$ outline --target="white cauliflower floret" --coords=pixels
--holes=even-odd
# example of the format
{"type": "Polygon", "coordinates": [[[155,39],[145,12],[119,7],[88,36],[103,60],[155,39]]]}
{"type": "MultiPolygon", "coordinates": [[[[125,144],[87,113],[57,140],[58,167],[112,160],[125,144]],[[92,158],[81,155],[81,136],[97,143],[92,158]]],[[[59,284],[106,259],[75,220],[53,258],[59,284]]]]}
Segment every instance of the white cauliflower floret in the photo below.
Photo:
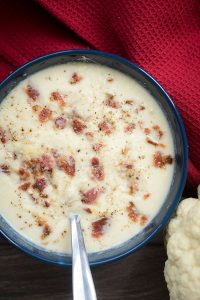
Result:
{"type": "Polygon", "coordinates": [[[178,207],[176,216],[169,223],[167,230],[167,251],[168,259],[165,264],[165,268],[164,272],[170,295],[170,300],[200,300],[200,185],[198,191],[198,195],[199,199],[189,198],[182,201],[178,207]]]}

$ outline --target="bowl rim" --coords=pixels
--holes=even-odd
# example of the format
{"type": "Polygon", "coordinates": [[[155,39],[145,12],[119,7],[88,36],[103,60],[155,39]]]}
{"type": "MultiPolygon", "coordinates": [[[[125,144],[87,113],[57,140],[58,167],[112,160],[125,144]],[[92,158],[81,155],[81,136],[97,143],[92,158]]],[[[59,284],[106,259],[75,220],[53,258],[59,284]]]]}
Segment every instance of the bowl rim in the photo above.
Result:
{"type": "MultiPolygon", "coordinates": [[[[135,252],[147,244],[168,222],[173,213],[178,205],[185,185],[187,176],[188,158],[188,146],[186,134],[183,122],[177,108],[173,102],[171,98],[161,85],[146,71],[142,68],[136,64],[118,55],[107,52],[97,50],[83,49],[74,49],[72,50],[62,50],[45,54],[29,61],[16,69],[7,76],[0,84],[0,93],[2,88],[22,72],[26,70],[26,68],[49,59],[49,58],[62,56],[65,55],[88,55],[92,54],[97,55],[103,57],[111,58],[123,64],[127,65],[136,71],[144,75],[149,82],[162,93],[165,99],[173,112],[174,115],[180,129],[181,137],[183,144],[183,161],[184,163],[183,170],[178,189],[172,205],[160,224],[141,242],[134,247],[129,250],[125,252],[107,259],[103,259],[90,263],[91,266],[95,266],[102,265],[116,261],[131,254],[135,252]]],[[[23,248],[19,243],[13,240],[0,228],[0,234],[5,238],[13,245],[23,252],[34,258],[43,262],[55,265],[70,267],[72,264],[71,262],[61,261],[52,260],[47,258],[41,257],[40,254],[34,253],[28,250],[23,248]]]]}

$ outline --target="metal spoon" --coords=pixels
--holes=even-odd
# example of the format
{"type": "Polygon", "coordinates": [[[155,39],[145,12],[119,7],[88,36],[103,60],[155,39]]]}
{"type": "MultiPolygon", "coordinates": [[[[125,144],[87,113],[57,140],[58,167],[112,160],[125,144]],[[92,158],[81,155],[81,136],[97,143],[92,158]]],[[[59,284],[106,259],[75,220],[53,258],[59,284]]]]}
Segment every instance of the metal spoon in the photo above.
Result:
{"type": "Polygon", "coordinates": [[[71,231],[72,253],[72,263],[73,285],[73,300],[97,300],[96,295],[95,289],[87,256],[83,237],[80,223],[80,219],[79,215],[75,214],[71,214],[70,217],[71,231]]]}

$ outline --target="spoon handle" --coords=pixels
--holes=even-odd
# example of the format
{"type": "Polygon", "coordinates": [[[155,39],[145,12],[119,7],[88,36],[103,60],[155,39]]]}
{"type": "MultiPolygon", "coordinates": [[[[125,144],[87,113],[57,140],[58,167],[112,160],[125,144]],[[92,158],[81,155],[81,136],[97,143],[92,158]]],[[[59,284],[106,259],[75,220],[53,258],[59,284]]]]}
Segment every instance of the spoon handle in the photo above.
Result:
{"type": "Polygon", "coordinates": [[[72,262],[73,284],[73,300],[96,300],[96,294],[95,289],[87,256],[83,237],[81,228],[79,215],[73,214],[70,217],[71,230],[72,252],[72,262]]]}

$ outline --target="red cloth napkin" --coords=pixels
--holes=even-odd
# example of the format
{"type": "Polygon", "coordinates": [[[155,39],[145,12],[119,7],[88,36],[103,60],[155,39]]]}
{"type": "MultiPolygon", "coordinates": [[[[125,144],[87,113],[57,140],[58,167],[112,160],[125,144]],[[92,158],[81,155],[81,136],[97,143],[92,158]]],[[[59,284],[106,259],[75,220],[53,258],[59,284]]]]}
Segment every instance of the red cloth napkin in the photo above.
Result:
{"type": "Polygon", "coordinates": [[[188,187],[194,191],[200,180],[200,93],[199,85],[200,81],[200,36],[198,0],[103,0],[39,0],[35,1],[29,0],[8,0],[0,2],[0,81],[13,69],[33,58],[46,53],[64,49],[83,48],[89,48],[112,52],[127,58],[141,66],[157,79],[171,96],[181,113],[186,128],[189,144],[189,154],[190,160],[189,164],[188,187]]]}

